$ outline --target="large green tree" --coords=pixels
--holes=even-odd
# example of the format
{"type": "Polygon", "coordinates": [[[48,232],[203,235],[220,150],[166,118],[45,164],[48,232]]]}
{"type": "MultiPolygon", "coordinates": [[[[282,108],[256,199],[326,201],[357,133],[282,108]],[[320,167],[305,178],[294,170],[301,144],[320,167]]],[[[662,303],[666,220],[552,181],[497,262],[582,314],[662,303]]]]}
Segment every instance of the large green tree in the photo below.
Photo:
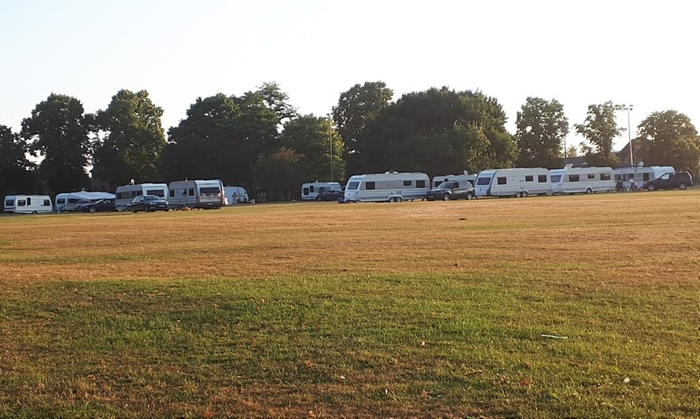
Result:
{"type": "Polygon", "coordinates": [[[91,148],[89,138],[89,121],[86,117],[82,103],[74,97],[53,93],[45,100],[35,106],[30,117],[23,120],[22,125],[21,136],[30,143],[32,151],[43,157],[39,167],[39,174],[42,180],[52,194],[62,192],[78,190],[89,187],[90,183],[86,168],[89,162],[91,148]]]}
{"type": "Polygon", "coordinates": [[[517,152],[513,138],[505,129],[506,116],[498,101],[479,92],[466,91],[458,92],[444,87],[440,89],[432,88],[427,91],[407,94],[382,110],[376,118],[367,125],[366,138],[360,154],[365,171],[384,171],[390,169],[405,171],[422,170],[433,176],[439,174],[460,173],[464,170],[474,172],[490,167],[511,167],[517,152]]]}
{"type": "Polygon", "coordinates": [[[535,167],[556,168],[562,166],[562,153],[564,140],[569,131],[569,124],[564,112],[563,105],[555,99],[548,101],[544,99],[535,97],[528,97],[525,103],[517,114],[515,135],[519,150],[518,167],[535,167]]]}
{"type": "Polygon", "coordinates": [[[384,82],[378,81],[376,82],[366,82],[362,85],[357,84],[340,95],[338,105],[333,108],[333,119],[344,144],[344,158],[347,163],[349,173],[358,173],[366,170],[361,165],[363,159],[362,152],[369,147],[365,144],[367,125],[377,117],[380,111],[388,105],[393,97],[393,91],[387,87],[384,82]]]}
{"type": "Polygon", "coordinates": [[[585,121],[581,124],[575,124],[574,128],[577,133],[581,135],[587,140],[589,144],[582,143],[581,146],[584,151],[585,159],[590,165],[601,166],[615,166],[619,161],[613,150],[613,142],[616,137],[626,130],[618,126],[615,113],[621,106],[609,101],[602,104],[589,105],[585,121]]]}
{"type": "Polygon", "coordinates": [[[253,166],[259,160],[263,160],[278,151],[280,146],[280,138],[279,129],[284,121],[296,115],[296,111],[288,102],[288,96],[274,83],[267,83],[255,91],[247,92],[241,96],[227,96],[221,93],[204,99],[198,98],[187,112],[187,117],[176,127],[170,128],[168,142],[161,159],[164,176],[167,180],[190,178],[220,178],[227,184],[239,184],[252,189],[255,183],[253,166]]]}
{"type": "Polygon", "coordinates": [[[98,112],[96,118],[96,128],[105,133],[104,138],[96,144],[94,155],[94,174],[102,180],[106,180],[115,185],[124,184],[133,179],[139,183],[153,181],[160,178],[158,160],[162,149],[165,145],[165,137],[161,122],[163,110],[152,102],[146,90],[135,93],[128,90],[120,90],[114,97],[106,110],[98,112]]]}
{"type": "Polygon", "coordinates": [[[345,178],[345,163],[343,159],[343,143],[338,132],[334,130],[329,119],[314,116],[312,114],[293,119],[285,123],[281,138],[282,147],[293,150],[299,157],[299,162],[303,176],[306,181],[323,180],[337,181],[345,178]]]}
{"type": "Polygon", "coordinates": [[[647,166],[656,165],[672,165],[678,170],[686,170],[696,174],[700,164],[700,138],[696,129],[688,116],[673,110],[669,110],[661,112],[654,112],[638,125],[638,136],[635,140],[639,156],[647,166]]]}
{"type": "Polygon", "coordinates": [[[301,157],[293,150],[281,147],[278,151],[265,158],[261,158],[256,164],[254,169],[257,185],[260,191],[265,191],[267,201],[287,201],[292,200],[299,191],[301,185],[304,181],[304,176],[300,162],[301,157]]]}
{"type": "Polygon", "coordinates": [[[4,125],[0,125],[0,199],[6,195],[22,193],[29,194],[43,192],[42,187],[34,171],[35,165],[26,157],[29,151],[29,147],[25,140],[15,133],[8,127],[4,125]]]}

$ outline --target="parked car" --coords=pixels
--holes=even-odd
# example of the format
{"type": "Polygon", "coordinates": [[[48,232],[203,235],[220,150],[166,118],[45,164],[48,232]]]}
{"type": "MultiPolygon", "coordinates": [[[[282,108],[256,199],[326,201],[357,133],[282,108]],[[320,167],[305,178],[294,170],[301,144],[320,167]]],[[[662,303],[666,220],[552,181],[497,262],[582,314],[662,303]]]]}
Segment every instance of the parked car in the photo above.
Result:
{"type": "Polygon", "coordinates": [[[447,201],[455,199],[464,199],[471,200],[474,196],[474,190],[472,184],[468,181],[447,181],[442,183],[436,188],[431,189],[426,195],[426,199],[429,201],[438,200],[442,200],[447,201]]]}
{"type": "Polygon", "coordinates": [[[339,190],[325,190],[317,195],[316,200],[317,201],[337,201],[338,199],[342,199],[344,195],[344,192],[339,190]]]}
{"type": "Polygon", "coordinates": [[[157,196],[153,195],[142,195],[134,198],[131,203],[131,209],[133,213],[140,211],[150,212],[151,211],[169,211],[169,206],[167,201],[162,197],[157,196]]]}
{"type": "Polygon", "coordinates": [[[677,189],[684,190],[694,185],[691,175],[687,172],[678,172],[666,173],[655,179],[644,182],[642,188],[650,191],[654,191],[660,189],[677,189]]]}
{"type": "Polygon", "coordinates": [[[96,201],[82,200],[77,203],[75,209],[77,211],[94,213],[97,212],[107,212],[116,211],[115,203],[115,199],[101,199],[96,201]]]}

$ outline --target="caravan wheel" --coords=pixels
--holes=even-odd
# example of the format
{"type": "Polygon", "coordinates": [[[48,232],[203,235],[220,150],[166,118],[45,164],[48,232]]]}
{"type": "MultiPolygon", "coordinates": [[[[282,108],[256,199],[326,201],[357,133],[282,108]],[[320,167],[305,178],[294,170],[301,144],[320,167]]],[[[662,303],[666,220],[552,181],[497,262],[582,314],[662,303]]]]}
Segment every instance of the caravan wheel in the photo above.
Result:
{"type": "Polygon", "coordinates": [[[585,193],[588,194],[592,194],[593,192],[592,187],[591,189],[590,187],[586,189],[585,193]]]}
{"type": "Polygon", "coordinates": [[[521,197],[526,197],[528,196],[528,192],[527,191],[523,191],[522,193],[521,191],[521,197]]]}
{"type": "Polygon", "coordinates": [[[396,197],[395,200],[395,202],[402,202],[403,200],[403,198],[399,196],[400,197],[396,197]]]}

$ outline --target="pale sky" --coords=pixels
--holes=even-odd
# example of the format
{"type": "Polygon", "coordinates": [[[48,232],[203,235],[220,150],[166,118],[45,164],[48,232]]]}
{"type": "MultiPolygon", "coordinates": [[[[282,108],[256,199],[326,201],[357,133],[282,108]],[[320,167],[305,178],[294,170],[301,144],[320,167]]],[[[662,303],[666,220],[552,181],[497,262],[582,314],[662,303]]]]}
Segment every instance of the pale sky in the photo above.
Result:
{"type": "MultiPolygon", "coordinates": [[[[691,1],[558,0],[426,1],[316,1],[308,0],[268,1],[198,0],[0,0],[0,123],[19,131],[22,119],[53,92],[78,97],[88,113],[106,108],[119,89],[147,90],[152,100],[164,110],[163,127],[176,126],[196,98],[217,94],[240,95],[270,81],[277,82],[302,114],[328,115],[342,93],[357,83],[382,80],[395,92],[394,101],[405,93],[444,86],[459,90],[479,90],[498,99],[509,118],[507,129],[514,134],[516,115],[529,95],[560,101],[571,124],[584,122],[588,105],[610,101],[635,105],[630,115],[632,130],[652,112],[673,109],[686,114],[700,128],[700,91],[697,44],[700,37],[699,6],[691,1]]],[[[584,139],[571,133],[566,142],[579,144],[584,139]]],[[[627,128],[627,114],[620,111],[618,122],[627,128]]],[[[618,149],[628,142],[626,133],[617,141],[618,149]]]]}

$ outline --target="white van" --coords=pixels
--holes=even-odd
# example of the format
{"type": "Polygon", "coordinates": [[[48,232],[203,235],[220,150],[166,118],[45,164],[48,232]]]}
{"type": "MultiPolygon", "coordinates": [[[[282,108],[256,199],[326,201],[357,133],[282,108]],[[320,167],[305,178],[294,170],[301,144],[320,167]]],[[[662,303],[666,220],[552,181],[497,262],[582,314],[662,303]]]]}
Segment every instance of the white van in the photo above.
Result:
{"type": "Polygon", "coordinates": [[[168,195],[167,200],[171,209],[182,209],[186,208],[195,209],[220,209],[224,204],[224,186],[220,179],[212,180],[188,180],[171,182],[168,186],[168,195]]]}
{"type": "Polygon", "coordinates": [[[135,197],[145,195],[153,195],[166,198],[168,193],[168,185],[163,183],[144,183],[142,184],[130,184],[117,187],[116,191],[115,208],[119,211],[131,211],[131,202],[135,197]]]}
{"type": "Polygon", "coordinates": [[[244,187],[236,186],[224,186],[224,193],[226,201],[226,205],[234,205],[244,203],[249,203],[249,197],[247,192],[244,187]]]}
{"type": "Polygon", "coordinates": [[[76,210],[76,204],[80,201],[85,201],[85,200],[93,202],[104,199],[115,199],[115,195],[107,192],[99,192],[97,191],[93,192],[82,191],[78,192],[58,193],[55,198],[55,210],[58,212],[71,212],[76,210]]]}
{"type": "Polygon", "coordinates": [[[475,190],[477,197],[485,197],[489,196],[502,197],[526,197],[530,195],[550,194],[551,186],[549,171],[544,168],[512,168],[510,169],[495,169],[482,171],[477,175],[475,190]]]}
{"type": "Polygon", "coordinates": [[[327,190],[332,190],[341,191],[342,188],[339,182],[323,182],[315,181],[317,182],[304,183],[301,188],[301,200],[315,200],[319,194],[327,190]]]}
{"type": "Polygon", "coordinates": [[[344,196],[345,202],[400,202],[406,200],[425,199],[427,193],[430,189],[430,180],[427,174],[423,173],[403,173],[391,171],[380,174],[367,174],[351,176],[346,185],[344,196]]]}
{"type": "Polygon", "coordinates": [[[551,185],[551,194],[565,194],[584,193],[588,194],[600,192],[609,192],[615,190],[615,183],[613,169],[610,167],[597,167],[575,168],[568,165],[562,169],[556,169],[550,170],[551,185]]]}
{"type": "Polygon", "coordinates": [[[464,173],[460,175],[442,175],[433,177],[432,182],[432,188],[436,188],[440,186],[443,182],[448,181],[467,182],[471,183],[472,187],[475,186],[475,183],[477,175],[475,174],[469,174],[465,170],[464,173]]]}
{"type": "Polygon", "coordinates": [[[51,200],[48,195],[7,195],[4,200],[4,213],[28,214],[49,213],[53,212],[53,208],[51,200]]]}
{"type": "Polygon", "coordinates": [[[671,166],[652,166],[648,167],[638,166],[632,167],[624,167],[614,169],[614,173],[617,189],[625,190],[626,191],[631,189],[634,184],[637,188],[641,188],[644,182],[655,179],[667,173],[675,173],[675,168],[671,166]]]}

